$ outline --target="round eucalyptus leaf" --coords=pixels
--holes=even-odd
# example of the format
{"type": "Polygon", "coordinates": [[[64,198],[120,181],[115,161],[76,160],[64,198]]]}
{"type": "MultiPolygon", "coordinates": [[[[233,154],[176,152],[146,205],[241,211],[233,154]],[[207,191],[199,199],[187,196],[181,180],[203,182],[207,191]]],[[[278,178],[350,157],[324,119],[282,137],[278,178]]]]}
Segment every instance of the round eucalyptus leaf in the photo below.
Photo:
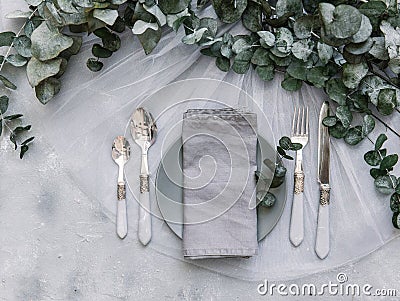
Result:
{"type": "Polygon", "coordinates": [[[375,122],[374,118],[370,115],[369,116],[368,114],[363,117],[363,122],[362,127],[363,135],[366,136],[370,133],[372,132],[375,127],[375,122]]]}
{"type": "Polygon", "coordinates": [[[279,144],[284,150],[289,150],[292,144],[292,142],[290,138],[285,136],[281,138],[280,137],[279,144]]]}
{"type": "Polygon", "coordinates": [[[400,74],[400,56],[396,57],[389,60],[388,65],[391,71],[396,74],[400,74]]]}
{"type": "Polygon", "coordinates": [[[87,64],[88,69],[92,71],[92,72],[96,72],[100,71],[103,67],[103,63],[99,61],[95,58],[89,58],[87,61],[86,66],[87,64]]]}
{"type": "Polygon", "coordinates": [[[280,52],[285,53],[289,53],[294,40],[292,34],[290,30],[284,27],[282,27],[277,29],[276,34],[276,49],[280,52]]]}
{"type": "Polygon", "coordinates": [[[343,68],[342,79],[345,86],[351,89],[353,89],[357,87],[361,81],[367,74],[369,70],[367,64],[363,62],[363,63],[358,64],[354,64],[344,63],[343,68]]]}
{"type": "Polygon", "coordinates": [[[261,66],[272,65],[272,62],[269,56],[269,51],[263,48],[258,48],[254,53],[252,57],[251,61],[254,65],[261,66]]]}
{"type": "Polygon", "coordinates": [[[384,134],[380,134],[377,139],[375,145],[375,150],[378,150],[383,146],[384,142],[388,139],[386,135],[384,134]]]}
{"type": "Polygon", "coordinates": [[[28,11],[17,10],[10,12],[5,15],[6,18],[9,19],[26,19],[30,17],[32,13],[32,11],[28,11]]]}
{"type": "Polygon", "coordinates": [[[51,77],[46,79],[39,83],[40,84],[35,87],[36,96],[41,103],[43,104],[47,104],[55,95],[59,93],[61,87],[61,83],[58,79],[51,77]]]}
{"type": "Polygon", "coordinates": [[[253,52],[250,50],[244,50],[237,54],[232,65],[232,69],[237,73],[239,74],[243,74],[247,72],[249,70],[250,66],[250,62],[253,55],[253,52]]]}
{"type": "Polygon", "coordinates": [[[322,22],[324,25],[325,26],[329,25],[333,20],[335,7],[333,4],[323,2],[319,4],[319,10],[320,18],[322,22]]]}
{"type": "Polygon", "coordinates": [[[232,51],[237,54],[243,51],[251,48],[251,47],[246,40],[242,39],[237,39],[239,40],[235,41],[232,47],[232,51]]]}
{"type": "Polygon", "coordinates": [[[286,90],[289,91],[296,91],[300,89],[302,85],[302,81],[298,79],[292,77],[288,75],[285,75],[285,77],[283,81],[281,83],[281,87],[286,90]]]}
{"type": "Polygon", "coordinates": [[[356,127],[349,128],[344,138],[345,142],[350,145],[356,145],[363,140],[362,131],[362,127],[360,126],[354,126],[356,127]]]}
{"type": "Polygon", "coordinates": [[[354,43],[360,43],[366,41],[370,36],[372,32],[372,26],[370,21],[368,17],[364,15],[362,15],[362,18],[360,28],[351,38],[351,41],[354,43]]]}
{"type": "Polygon", "coordinates": [[[109,9],[94,9],[93,13],[93,17],[105,23],[110,26],[113,25],[116,20],[118,16],[118,12],[117,10],[109,9]]]}
{"type": "Polygon", "coordinates": [[[322,122],[324,126],[331,127],[335,125],[336,125],[337,121],[337,118],[334,116],[328,116],[324,118],[322,122]]]}
{"type": "Polygon", "coordinates": [[[0,47],[6,46],[10,46],[11,45],[13,41],[16,36],[14,32],[1,32],[0,35],[0,47]]]}
{"type": "Polygon", "coordinates": [[[336,116],[341,122],[343,126],[343,127],[348,128],[352,122],[353,116],[348,107],[349,106],[345,106],[341,105],[342,106],[338,106],[336,110],[336,116]]]}
{"type": "Polygon", "coordinates": [[[315,16],[308,15],[303,16],[299,17],[301,18],[297,18],[293,26],[293,29],[295,34],[298,39],[303,39],[311,37],[311,32],[312,34],[313,29],[318,29],[318,21],[315,16]]]}
{"type": "Polygon", "coordinates": [[[275,37],[273,33],[269,31],[258,31],[257,34],[259,35],[260,39],[261,46],[265,48],[269,48],[275,45],[275,37]]]}
{"type": "Polygon", "coordinates": [[[393,193],[390,199],[390,207],[392,211],[396,213],[400,212],[400,195],[397,191],[398,190],[397,187],[399,187],[399,185],[397,185],[396,190],[396,193],[393,193]]]}
{"type": "Polygon", "coordinates": [[[358,32],[361,26],[362,16],[358,9],[350,5],[345,4],[341,4],[336,7],[333,12],[333,18],[331,22],[324,24],[326,29],[333,35],[337,38],[341,39],[348,38],[352,36],[358,32]]]}
{"type": "Polygon", "coordinates": [[[224,57],[218,57],[216,60],[216,65],[221,71],[228,72],[230,68],[230,60],[228,58],[224,57]]]}
{"type": "Polygon", "coordinates": [[[389,58],[389,56],[387,50],[385,46],[385,38],[383,37],[373,37],[372,40],[373,44],[370,50],[369,51],[370,54],[376,58],[382,60],[388,60],[389,58]]]}
{"type": "Polygon", "coordinates": [[[395,177],[394,176],[384,175],[383,176],[379,176],[375,179],[374,183],[377,190],[382,193],[385,194],[391,194],[394,192],[394,188],[396,185],[397,181],[395,177]]]}
{"type": "Polygon", "coordinates": [[[286,67],[290,65],[292,59],[291,56],[287,56],[282,58],[283,57],[278,57],[273,54],[273,53],[269,53],[271,54],[269,55],[271,59],[277,66],[286,67]]]}
{"type": "Polygon", "coordinates": [[[387,170],[393,167],[393,166],[397,164],[398,160],[398,155],[396,154],[392,154],[383,158],[380,164],[380,169],[383,170],[387,170]]]}
{"type": "Polygon", "coordinates": [[[364,154],[364,159],[367,164],[371,166],[376,166],[380,165],[381,161],[381,157],[378,151],[373,150],[364,154]]]}
{"type": "Polygon", "coordinates": [[[303,12],[302,0],[278,0],[276,4],[276,13],[278,17],[284,16],[285,14],[290,13],[294,13],[296,17],[297,16],[301,16],[303,12]]]}
{"type": "Polygon", "coordinates": [[[158,4],[160,8],[164,14],[176,14],[183,11],[184,10],[189,6],[190,0],[159,0],[158,3],[158,4]]]}
{"type": "MultiPolygon", "coordinates": [[[[215,11],[220,20],[225,23],[232,23],[240,19],[241,16],[247,6],[247,0],[237,0],[233,1],[229,0],[212,0],[212,3],[215,11]]],[[[171,0],[163,0],[167,2],[171,0]]]]}
{"type": "Polygon", "coordinates": [[[40,61],[33,56],[28,63],[27,68],[27,74],[28,80],[31,86],[35,87],[41,82],[47,78],[54,76],[59,73],[62,61],[61,58],[54,59],[46,61],[40,61]]]}
{"type": "Polygon", "coordinates": [[[55,58],[63,51],[67,49],[73,45],[73,40],[72,38],[62,34],[57,28],[49,27],[44,21],[41,25],[34,30],[31,36],[32,46],[31,44],[32,55],[38,59],[43,61],[55,58]]]}
{"type": "Polygon", "coordinates": [[[335,126],[329,127],[329,132],[331,136],[335,138],[340,139],[345,137],[348,131],[348,129],[344,127],[340,121],[336,121],[338,122],[334,125],[335,126]]]}
{"type": "Polygon", "coordinates": [[[381,89],[390,88],[390,85],[389,85],[383,81],[380,77],[374,75],[371,75],[364,77],[361,82],[359,88],[362,94],[370,96],[369,97],[371,102],[376,106],[378,105],[378,97],[381,89]]]}
{"type": "Polygon", "coordinates": [[[282,164],[276,164],[276,167],[274,173],[274,177],[276,177],[280,178],[285,177],[287,170],[282,164]]]}
{"type": "Polygon", "coordinates": [[[300,40],[294,43],[293,44],[291,49],[292,53],[295,57],[304,61],[307,61],[308,58],[312,52],[314,47],[314,45],[313,41],[308,39],[303,39],[305,40],[300,40]]]}
{"type": "Polygon", "coordinates": [[[261,79],[265,81],[269,81],[273,79],[274,77],[274,66],[272,65],[266,65],[264,66],[257,66],[255,70],[258,75],[261,79]]]}
{"type": "Polygon", "coordinates": [[[367,39],[367,40],[361,43],[351,43],[346,45],[345,47],[345,51],[352,54],[356,55],[360,55],[366,53],[370,51],[373,45],[373,40],[370,38],[367,39]]]}
{"type": "Polygon", "coordinates": [[[333,50],[332,46],[328,45],[327,44],[318,42],[317,45],[318,55],[321,61],[325,64],[327,64],[330,59],[331,59],[333,54],[333,50]]]}
{"type": "Polygon", "coordinates": [[[375,179],[379,177],[379,176],[383,176],[387,174],[387,172],[385,171],[383,171],[377,168],[372,168],[371,167],[370,172],[371,177],[375,179]]]}
{"type": "Polygon", "coordinates": [[[309,67],[308,63],[301,60],[295,59],[293,59],[286,70],[287,72],[291,77],[305,81],[307,80],[307,74],[309,67]]]}
{"type": "Polygon", "coordinates": [[[307,81],[314,85],[314,86],[318,88],[322,88],[325,87],[325,84],[327,80],[328,80],[330,76],[327,74],[326,73],[326,68],[321,66],[316,66],[318,67],[314,67],[308,70],[307,75],[307,81]]]}
{"type": "Polygon", "coordinates": [[[220,46],[222,47],[221,48],[220,51],[221,55],[227,58],[231,58],[233,56],[233,52],[231,46],[224,44],[220,46]]]}
{"type": "Polygon", "coordinates": [[[396,91],[392,89],[388,88],[387,88],[380,90],[380,91],[378,95],[378,102],[377,107],[379,112],[384,115],[390,115],[393,111],[394,109],[397,105],[396,91]]]}
{"type": "Polygon", "coordinates": [[[24,57],[19,54],[11,54],[7,56],[6,61],[12,65],[16,67],[21,67],[25,65],[28,61],[28,59],[24,57]]]}
{"type": "Polygon", "coordinates": [[[157,45],[161,38],[161,30],[159,27],[157,30],[147,29],[144,33],[137,36],[145,52],[145,54],[150,54],[157,45]]]}
{"type": "Polygon", "coordinates": [[[95,57],[102,58],[107,58],[111,56],[113,52],[105,48],[99,44],[94,44],[92,47],[92,53],[95,57]]]}
{"type": "Polygon", "coordinates": [[[398,56],[398,47],[400,40],[400,33],[388,22],[384,20],[383,20],[380,25],[380,29],[384,35],[385,39],[385,46],[388,52],[389,58],[393,58],[398,56]]]}
{"type": "Polygon", "coordinates": [[[18,53],[19,54],[24,57],[29,58],[32,56],[31,47],[31,41],[27,36],[23,35],[22,36],[16,37],[14,40],[14,47],[18,53]]]}
{"type": "Polygon", "coordinates": [[[382,1],[367,1],[369,2],[362,3],[359,8],[359,11],[364,15],[368,17],[371,22],[372,26],[376,29],[378,28],[381,15],[386,11],[386,4],[382,1]]]}
{"type": "Polygon", "coordinates": [[[337,78],[329,79],[326,83],[325,90],[329,97],[340,105],[345,105],[348,92],[348,89],[344,84],[342,80],[337,78]]]}
{"type": "Polygon", "coordinates": [[[253,32],[256,32],[262,30],[262,11],[261,7],[258,3],[251,1],[249,1],[247,7],[244,11],[242,15],[242,22],[244,27],[253,32]]]}

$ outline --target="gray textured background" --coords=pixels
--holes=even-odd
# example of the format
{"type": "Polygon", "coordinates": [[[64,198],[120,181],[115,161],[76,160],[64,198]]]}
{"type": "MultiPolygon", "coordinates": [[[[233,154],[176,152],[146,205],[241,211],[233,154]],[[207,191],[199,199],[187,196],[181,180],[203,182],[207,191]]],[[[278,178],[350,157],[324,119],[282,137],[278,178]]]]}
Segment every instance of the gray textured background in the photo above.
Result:
{"type": "MultiPolygon", "coordinates": [[[[132,233],[126,240],[122,241],[116,237],[114,223],[105,215],[97,201],[91,199],[81,192],[52,147],[46,142],[46,138],[34,126],[33,133],[37,140],[23,161],[19,160],[7,138],[0,140],[0,300],[150,300],[154,299],[169,300],[220,300],[277,299],[257,294],[257,285],[265,279],[258,282],[246,282],[226,277],[162,255],[149,248],[143,248],[132,233]]],[[[295,283],[299,284],[312,283],[319,285],[336,280],[336,275],[340,272],[346,273],[350,282],[362,285],[368,283],[377,288],[396,288],[400,297],[400,275],[398,271],[400,264],[400,238],[397,238],[372,254],[355,263],[334,270],[283,283],[288,285],[295,283]]],[[[26,108],[33,108],[38,111],[43,109],[34,99],[18,99],[18,95],[12,99],[15,112],[21,111],[27,113],[26,108]]],[[[0,5],[0,14],[4,16],[4,8],[17,7],[22,1],[1,0],[0,5]]],[[[11,25],[2,18],[1,29],[10,28],[11,25]]],[[[337,300],[357,300],[363,298],[341,297],[337,300]]],[[[398,300],[399,297],[386,299],[398,300]]],[[[293,297],[297,301],[303,298],[293,297]]],[[[329,297],[320,297],[323,301],[329,297]]]]}

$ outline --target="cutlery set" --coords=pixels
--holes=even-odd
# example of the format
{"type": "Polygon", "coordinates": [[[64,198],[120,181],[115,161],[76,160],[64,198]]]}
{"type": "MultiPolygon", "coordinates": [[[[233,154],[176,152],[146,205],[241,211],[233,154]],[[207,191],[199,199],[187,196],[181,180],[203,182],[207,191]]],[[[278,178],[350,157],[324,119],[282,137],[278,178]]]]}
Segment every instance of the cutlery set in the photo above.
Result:
{"type": "MultiPolygon", "coordinates": [[[[151,229],[150,201],[149,192],[149,171],[147,154],[150,147],[154,144],[157,133],[157,128],[153,116],[143,108],[139,108],[131,115],[130,126],[131,134],[134,141],[141,148],[141,164],[139,180],[140,181],[139,210],[138,239],[143,245],[147,245],[150,241],[152,236],[151,229]]],[[[117,209],[117,234],[122,239],[126,237],[127,233],[127,224],[126,201],[125,197],[126,193],[123,169],[125,164],[129,160],[130,152],[130,146],[128,141],[123,136],[118,136],[114,141],[112,149],[112,157],[119,167],[117,198],[118,196],[117,209]]]]}
{"type": "MultiPolygon", "coordinates": [[[[320,195],[315,246],[315,251],[319,258],[323,259],[327,257],[330,249],[329,226],[329,200],[330,196],[329,173],[330,147],[330,140],[328,128],[323,125],[323,119],[329,115],[329,106],[327,102],[324,102],[320,111],[318,127],[318,182],[320,185],[320,195]]],[[[292,135],[291,139],[293,143],[298,143],[302,144],[302,148],[296,152],[296,156],[294,176],[294,192],[291,215],[289,237],[292,244],[296,247],[300,245],[304,238],[304,202],[303,198],[304,188],[304,174],[302,161],[303,157],[302,151],[308,142],[309,128],[309,115],[308,108],[295,108],[292,124],[292,135]]]]}
{"type": "MultiPolygon", "coordinates": [[[[152,237],[149,189],[149,170],[147,154],[150,147],[154,144],[157,134],[157,128],[153,116],[143,108],[138,108],[132,115],[130,121],[130,129],[132,137],[141,150],[141,163],[139,181],[140,181],[138,237],[143,246],[149,243],[152,237]]],[[[308,143],[309,137],[309,109],[304,108],[295,108],[292,123],[291,139],[293,143],[300,143],[303,147],[296,151],[294,178],[294,190],[290,221],[289,238],[292,244],[297,247],[301,244],[304,238],[304,181],[303,158],[303,150],[308,143]]],[[[329,202],[330,194],[329,175],[330,141],[328,128],[323,125],[322,120],[329,115],[329,103],[324,102],[320,111],[318,127],[318,182],[320,186],[320,195],[317,226],[315,247],[315,251],[320,259],[326,258],[330,249],[329,226],[329,202]]],[[[117,207],[116,228],[118,236],[123,240],[127,234],[127,223],[126,192],[124,176],[124,167],[130,157],[130,144],[124,136],[119,136],[113,141],[112,152],[112,158],[119,167],[117,187],[117,207]]]]}

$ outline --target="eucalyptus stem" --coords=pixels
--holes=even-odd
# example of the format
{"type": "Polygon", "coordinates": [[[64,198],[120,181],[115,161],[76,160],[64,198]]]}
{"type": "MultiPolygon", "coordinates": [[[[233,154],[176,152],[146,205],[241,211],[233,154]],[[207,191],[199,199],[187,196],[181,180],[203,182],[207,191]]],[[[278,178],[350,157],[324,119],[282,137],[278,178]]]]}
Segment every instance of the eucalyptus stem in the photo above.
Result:
{"type": "Polygon", "coordinates": [[[380,122],[389,130],[395,134],[396,136],[400,138],[400,134],[386,123],[380,118],[376,115],[372,113],[371,112],[371,116],[372,116],[378,120],[380,122]]]}

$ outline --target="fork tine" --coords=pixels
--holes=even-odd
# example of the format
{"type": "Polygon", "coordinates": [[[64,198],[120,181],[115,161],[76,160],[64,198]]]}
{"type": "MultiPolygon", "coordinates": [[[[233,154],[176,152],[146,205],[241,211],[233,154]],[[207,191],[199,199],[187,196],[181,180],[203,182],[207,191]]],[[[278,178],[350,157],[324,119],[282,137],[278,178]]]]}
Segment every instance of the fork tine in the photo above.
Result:
{"type": "Polygon", "coordinates": [[[295,105],[294,110],[292,124],[292,132],[291,134],[292,136],[295,135],[295,128],[296,112],[297,108],[295,105]]]}
{"type": "Polygon", "coordinates": [[[308,135],[309,127],[309,109],[310,108],[306,107],[306,135],[308,135]]]}
{"type": "Polygon", "coordinates": [[[300,129],[301,111],[300,107],[298,108],[297,117],[297,122],[296,135],[300,135],[301,131],[300,129]]]}

